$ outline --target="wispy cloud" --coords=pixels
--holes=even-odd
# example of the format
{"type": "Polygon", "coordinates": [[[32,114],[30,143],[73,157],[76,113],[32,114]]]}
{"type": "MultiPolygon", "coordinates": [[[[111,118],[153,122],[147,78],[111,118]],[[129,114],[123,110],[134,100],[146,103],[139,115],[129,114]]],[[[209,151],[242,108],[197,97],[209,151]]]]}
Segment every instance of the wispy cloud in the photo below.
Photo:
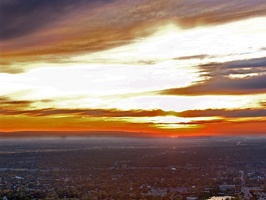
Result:
{"type": "Polygon", "coordinates": [[[26,101],[2,101],[3,106],[1,110],[0,109],[0,114],[5,115],[26,115],[38,117],[39,116],[45,116],[64,115],[62,116],[73,115],[87,117],[151,117],[156,116],[175,115],[179,113],[172,112],[168,112],[161,110],[131,110],[125,111],[114,109],[59,109],[55,108],[39,109],[29,109],[28,106],[34,102],[26,101]],[[9,108],[4,108],[7,107],[9,108]]]}
{"type": "Polygon", "coordinates": [[[2,108],[9,107],[7,108],[15,109],[23,107],[23,108],[26,107],[26,108],[33,102],[26,100],[11,100],[10,98],[6,97],[0,97],[0,103],[2,108]]]}
{"type": "Polygon", "coordinates": [[[197,110],[189,110],[179,113],[179,116],[186,117],[202,117],[219,116],[225,118],[234,118],[253,117],[266,117],[266,109],[262,108],[258,108],[260,109],[239,109],[233,110],[219,109],[215,109],[197,110]]]}
{"type": "MultiPolygon", "coordinates": [[[[5,97],[0,99],[1,106],[0,115],[25,115],[38,117],[43,116],[54,116],[58,115],[67,116],[69,115],[85,117],[112,117],[116,118],[131,117],[149,117],[168,116],[185,117],[183,118],[191,117],[189,118],[206,117],[215,117],[232,118],[255,117],[266,117],[266,111],[263,107],[266,102],[261,102],[261,108],[231,109],[215,109],[193,110],[186,110],[181,112],[171,111],[165,111],[160,109],[148,110],[129,110],[107,109],[92,109],[88,108],[86,109],[54,108],[36,109],[33,105],[36,101],[11,100],[10,98],[5,97]]],[[[39,102],[49,103],[53,100],[40,100],[39,102]]]]}
{"type": "Polygon", "coordinates": [[[168,89],[161,92],[161,94],[176,95],[222,95],[220,94],[227,95],[225,94],[232,95],[249,94],[266,93],[266,58],[259,58],[261,59],[242,60],[225,63],[215,63],[205,64],[200,66],[203,75],[207,79],[193,85],[187,87],[179,88],[168,89]]]}
{"type": "Polygon", "coordinates": [[[137,1],[131,2],[120,0],[113,1],[109,0],[93,1],[78,0],[74,2],[69,0],[42,1],[30,0],[26,2],[17,0],[11,1],[4,1],[0,4],[2,24],[0,31],[0,38],[2,41],[2,54],[15,58],[22,56],[65,54],[71,54],[81,52],[93,52],[128,43],[137,37],[143,36],[151,33],[152,28],[165,23],[166,21],[175,23],[184,28],[191,28],[197,26],[213,24],[218,24],[246,18],[265,15],[266,11],[266,4],[263,0],[257,1],[218,1],[200,0],[189,2],[183,0],[175,1],[171,0],[163,1],[137,1]]]}
{"type": "Polygon", "coordinates": [[[203,54],[199,55],[195,55],[189,56],[185,56],[174,58],[176,60],[185,60],[196,59],[200,59],[209,58],[210,56],[206,54],[203,54]]]}
{"type": "Polygon", "coordinates": [[[53,24],[58,20],[61,21],[63,16],[66,16],[68,12],[77,12],[77,9],[81,8],[82,6],[86,6],[86,8],[89,8],[88,13],[94,8],[101,5],[103,3],[112,2],[106,0],[94,1],[76,0],[75,2],[68,0],[48,0],[44,1],[32,0],[25,1],[13,0],[5,1],[1,1],[0,6],[1,11],[0,14],[0,18],[3,22],[0,31],[0,40],[9,40],[33,33],[37,31],[41,30],[48,25],[53,24]]]}
{"type": "Polygon", "coordinates": [[[0,73],[5,73],[14,74],[23,73],[25,70],[24,69],[20,67],[10,66],[10,64],[6,62],[2,62],[2,64],[0,61],[0,73]]]}
{"type": "Polygon", "coordinates": [[[195,85],[183,88],[179,88],[169,89],[164,90],[159,94],[168,95],[222,95],[241,95],[254,94],[265,93],[266,91],[266,75],[262,75],[264,76],[260,76],[238,79],[223,78],[221,79],[214,79],[207,81],[203,83],[195,84],[195,85]]]}

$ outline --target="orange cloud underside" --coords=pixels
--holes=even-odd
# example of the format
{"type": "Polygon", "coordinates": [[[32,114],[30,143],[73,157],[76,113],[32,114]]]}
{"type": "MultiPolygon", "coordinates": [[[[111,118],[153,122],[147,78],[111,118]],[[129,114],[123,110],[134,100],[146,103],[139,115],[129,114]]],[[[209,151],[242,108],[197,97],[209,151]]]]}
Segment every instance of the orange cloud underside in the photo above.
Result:
{"type": "Polygon", "coordinates": [[[6,116],[1,118],[1,131],[88,131],[88,135],[90,131],[114,131],[133,132],[137,132],[149,135],[167,135],[174,131],[158,129],[153,126],[153,124],[137,123],[133,123],[121,121],[106,121],[100,118],[86,119],[82,118],[70,117],[56,118],[58,117],[36,117],[24,116],[12,117],[6,116]]]}

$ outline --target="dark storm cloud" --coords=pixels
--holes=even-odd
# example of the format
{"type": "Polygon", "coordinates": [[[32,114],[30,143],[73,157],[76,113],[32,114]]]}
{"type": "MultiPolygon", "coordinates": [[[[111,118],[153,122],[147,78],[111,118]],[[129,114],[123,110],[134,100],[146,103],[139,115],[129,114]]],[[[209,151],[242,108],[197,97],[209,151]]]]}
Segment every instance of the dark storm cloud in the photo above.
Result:
{"type": "Polygon", "coordinates": [[[266,110],[263,108],[259,108],[257,109],[239,109],[233,110],[219,109],[215,109],[197,110],[189,110],[182,112],[179,113],[180,116],[185,117],[208,117],[217,116],[227,118],[234,118],[253,117],[266,117],[266,110]]]}
{"type": "Polygon", "coordinates": [[[188,87],[182,88],[175,88],[163,90],[160,94],[167,95],[239,95],[262,93],[266,93],[266,75],[262,75],[264,76],[258,76],[246,78],[239,79],[221,78],[214,78],[205,82],[193,85],[188,87]]]}
{"type": "Polygon", "coordinates": [[[204,72],[204,76],[214,77],[219,76],[226,76],[236,74],[241,74],[260,73],[266,73],[266,57],[262,57],[262,58],[251,59],[247,60],[239,60],[223,63],[210,63],[202,65],[199,66],[202,72],[204,72]]]}
{"type": "Polygon", "coordinates": [[[264,67],[266,71],[266,57],[262,58],[248,60],[245,60],[235,61],[227,64],[226,67],[229,68],[248,68],[253,67],[251,68],[260,67],[264,67]]]}
{"type": "MultiPolygon", "coordinates": [[[[124,111],[113,109],[58,109],[54,108],[42,109],[34,109],[30,110],[24,109],[14,109],[10,108],[12,109],[4,109],[0,110],[0,114],[5,115],[18,115],[23,114],[21,115],[38,116],[43,116],[64,115],[74,115],[88,117],[146,117],[161,116],[173,114],[175,115],[179,113],[172,112],[168,112],[161,110],[134,110],[124,111]]],[[[9,104],[15,104],[16,100],[14,102],[9,104]]]]}
{"type": "Polygon", "coordinates": [[[0,20],[1,24],[0,33],[0,40],[5,40],[10,39],[28,34],[35,31],[44,26],[55,21],[58,18],[68,12],[74,10],[82,5],[93,5],[98,4],[104,2],[108,2],[111,0],[102,0],[98,1],[94,0],[41,0],[25,0],[27,1],[19,0],[6,0],[0,2],[0,20]]]}
{"type": "Polygon", "coordinates": [[[209,58],[210,56],[206,54],[203,54],[199,55],[195,55],[189,56],[185,56],[174,58],[174,60],[187,60],[196,59],[200,59],[209,58]]]}
{"type": "Polygon", "coordinates": [[[207,80],[203,81],[187,87],[181,88],[173,88],[167,89],[162,91],[161,94],[168,95],[215,95],[219,94],[230,95],[246,94],[261,93],[266,93],[266,58],[258,58],[260,59],[242,60],[235,61],[224,63],[211,63],[199,66],[201,71],[204,74],[201,76],[208,78],[207,80]],[[230,75],[243,75],[246,77],[240,78],[230,78],[230,75]],[[255,76],[251,75],[255,73],[255,76]]]}

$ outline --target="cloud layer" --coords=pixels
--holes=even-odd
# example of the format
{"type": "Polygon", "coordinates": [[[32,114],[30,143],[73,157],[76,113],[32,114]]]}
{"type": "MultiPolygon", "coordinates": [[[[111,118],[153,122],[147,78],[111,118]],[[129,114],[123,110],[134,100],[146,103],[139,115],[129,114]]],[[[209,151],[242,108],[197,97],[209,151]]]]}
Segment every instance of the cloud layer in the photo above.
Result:
{"type": "Polygon", "coordinates": [[[181,0],[138,0],[134,1],[124,0],[26,0],[1,0],[0,5],[0,84],[0,131],[79,131],[92,132],[96,131],[112,133],[122,132],[145,133],[152,135],[216,135],[265,134],[266,110],[265,102],[266,94],[266,28],[262,26],[266,18],[266,0],[235,0],[231,1],[215,0],[197,0],[193,1],[181,0]]]}
{"type": "Polygon", "coordinates": [[[204,25],[218,24],[258,16],[264,16],[266,12],[266,4],[263,0],[253,1],[218,1],[200,0],[189,2],[183,0],[175,1],[171,0],[163,1],[136,1],[132,2],[121,0],[112,1],[108,0],[97,1],[93,0],[88,1],[80,0],[74,2],[69,0],[44,1],[30,0],[26,2],[22,2],[18,0],[2,1],[0,5],[1,12],[0,17],[2,24],[0,32],[0,39],[2,43],[1,54],[17,60],[23,60],[22,56],[30,56],[33,60],[35,55],[46,55],[55,56],[55,54],[70,54],[87,51],[97,51],[127,43],[138,37],[145,35],[150,34],[155,27],[166,22],[173,22],[183,28],[191,28],[204,25]]]}
{"type": "Polygon", "coordinates": [[[204,76],[208,78],[207,80],[203,82],[197,83],[188,87],[180,88],[168,89],[162,92],[162,94],[175,95],[215,95],[228,94],[232,95],[247,94],[266,93],[266,58],[258,58],[260,59],[242,60],[225,63],[213,63],[202,65],[200,66],[202,73],[203,71],[204,76]],[[231,78],[235,76],[241,78],[231,78]]]}

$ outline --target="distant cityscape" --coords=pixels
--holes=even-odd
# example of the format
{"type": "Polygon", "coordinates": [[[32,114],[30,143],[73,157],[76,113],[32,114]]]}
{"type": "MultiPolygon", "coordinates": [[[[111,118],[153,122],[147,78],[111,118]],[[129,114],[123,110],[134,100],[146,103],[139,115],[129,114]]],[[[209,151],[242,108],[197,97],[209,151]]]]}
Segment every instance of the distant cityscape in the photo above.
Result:
{"type": "Polygon", "coordinates": [[[157,199],[190,200],[213,199],[211,200],[240,199],[250,200],[257,199],[266,199],[266,138],[259,138],[255,139],[238,137],[232,138],[218,137],[186,139],[177,138],[173,139],[105,138],[91,138],[66,138],[0,139],[0,199],[6,200],[17,199],[79,199],[84,200],[91,199],[95,200],[104,199],[157,199]]]}

